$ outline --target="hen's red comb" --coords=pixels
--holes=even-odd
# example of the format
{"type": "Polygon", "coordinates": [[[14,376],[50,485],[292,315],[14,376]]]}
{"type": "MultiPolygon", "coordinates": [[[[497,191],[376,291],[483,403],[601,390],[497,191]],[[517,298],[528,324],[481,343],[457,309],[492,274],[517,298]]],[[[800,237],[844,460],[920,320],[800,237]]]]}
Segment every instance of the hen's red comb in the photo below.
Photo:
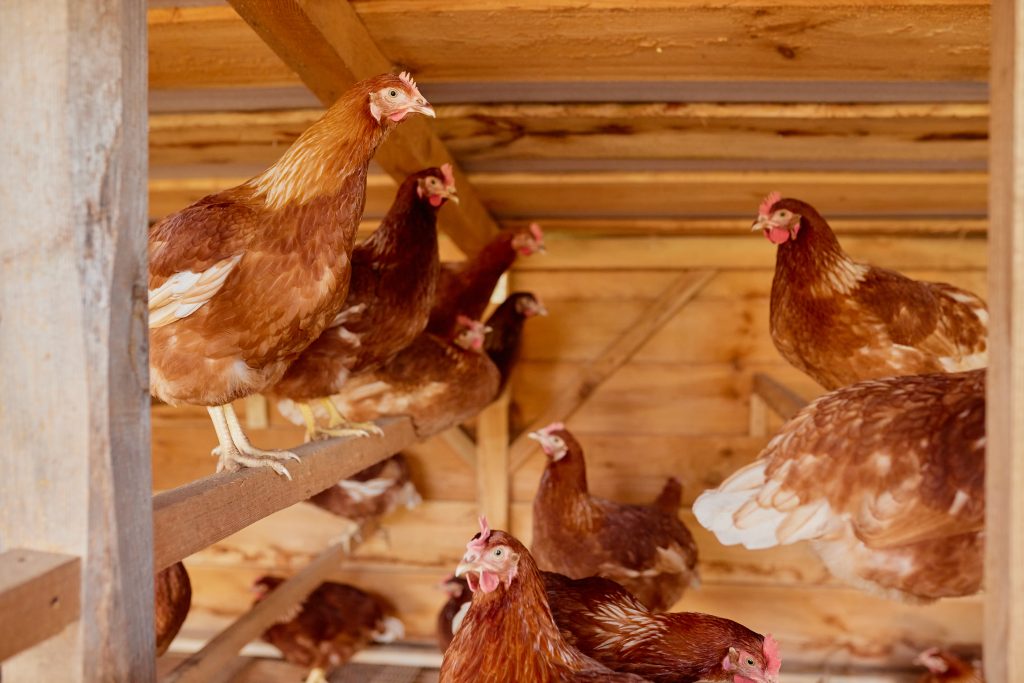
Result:
{"type": "Polygon", "coordinates": [[[766,196],[759,206],[759,216],[767,216],[775,203],[782,199],[781,193],[775,191],[766,196]]]}
{"type": "Polygon", "coordinates": [[[399,77],[401,81],[418,92],[417,86],[415,82],[410,73],[406,71],[399,74],[399,77]]]}
{"type": "Polygon", "coordinates": [[[441,166],[441,172],[442,172],[444,181],[446,186],[451,187],[455,187],[455,181],[451,163],[446,163],[441,166]]]}
{"type": "Polygon", "coordinates": [[[480,531],[479,536],[472,539],[467,545],[467,550],[482,553],[486,548],[486,544],[491,532],[485,515],[479,517],[480,531]]]}
{"type": "Polygon", "coordinates": [[[779,647],[777,641],[769,634],[765,636],[763,644],[763,653],[767,662],[766,667],[768,673],[776,675],[780,672],[782,662],[779,652],[779,647]]]}
{"type": "Polygon", "coordinates": [[[529,230],[532,235],[537,242],[543,242],[543,231],[538,223],[535,222],[530,224],[529,230]]]}

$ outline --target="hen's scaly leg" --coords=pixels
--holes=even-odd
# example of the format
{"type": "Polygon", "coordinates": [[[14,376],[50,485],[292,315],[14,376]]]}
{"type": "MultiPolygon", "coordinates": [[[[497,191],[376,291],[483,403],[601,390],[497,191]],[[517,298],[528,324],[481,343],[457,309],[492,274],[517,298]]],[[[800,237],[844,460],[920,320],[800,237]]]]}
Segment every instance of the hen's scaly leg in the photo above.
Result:
{"type": "MultiPolygon", "coordinates": [[[[265,451],[252,446],[244,432],[231,405],[228,404],[217,408],[222,414],[227,427],[232,448],[226,451],[222,446],[216,449],[219,456],[218,471],[225,469],[231,471],[246,467],[269,467],[286,478],[292,479],[287,469],[280,461],[299,460],[299,456],[287,451],[265,451]]],[[[214,417],[215,427],[218,420],[214,417]]],[[[210,416],[214,415],[213,408],[210,416]]]]}
{"type": "Polygon", "coordinates": [[[319,429],[316,423],[316,419],[312,409],[308,403],[295,401],[295,404],[302,416],[306,429],[305,440],[307,443],[315,439],[319,429]]]}
{"type": "Polygon", "coordinates": [[[314,668],[309,673],[304,683],[328,683],[328,681],[324,668],[314,668]]]}
{"type": "Polygon", "coordinates": [[[321,429],[319,432],[333,436],[367,436],[371,434],[382,436],[383,432],[374,422],[350,422],[340,413],[329,397],[320,399],[326,409],[329,416],[328,429],[321,429]]]}

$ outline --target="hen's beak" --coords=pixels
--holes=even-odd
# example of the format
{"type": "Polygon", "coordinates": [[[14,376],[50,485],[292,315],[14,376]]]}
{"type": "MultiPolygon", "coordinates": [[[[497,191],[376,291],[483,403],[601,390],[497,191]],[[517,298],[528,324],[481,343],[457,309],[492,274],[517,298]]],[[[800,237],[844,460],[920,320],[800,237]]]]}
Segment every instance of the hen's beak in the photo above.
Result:
{"type": "Polygon", "coordinates": [[[453,186],[445,187],[446,191],[446,195],[447,199],[455,203],[455,204],[459,204],[459,199],[456,188],[453,186]]]}
{"type": "Polygon", "coordinates": [[[548,311],[545,306],[541,302],[537,302],[535,309],[535,315],[544,316],[548,316],[548,311]]]}
{"type": "Polygon", "coordinates": [[[754,221],[752,225],[751,232],[755,232],[762,231],[767,229],[768,217],[764,216],[758,216],[758,218],[754,221]]]}
{"type": "Polygon", "coordinates": [[[537,441],[546,453],[550,453],[554,450],[554,446],[551,442],[551,436],[538,431],[536,432],[532,432],[528,434],[528,438],[537,441]]]}
{"type": "Polygon", "coordinates": [[[462,561],[457,567],[455,571],[455,577],[457,578],[461,577],[470,572],[479,571],[478,563],[474,561],[462,561]]]}
{"type": "Polygon", "coordinates": [[[410,111],[417,112],[432,118],[436,118],[436,113],[433,107],[426,100],[421,97],[416,100],[410,108],[410,111]]]}

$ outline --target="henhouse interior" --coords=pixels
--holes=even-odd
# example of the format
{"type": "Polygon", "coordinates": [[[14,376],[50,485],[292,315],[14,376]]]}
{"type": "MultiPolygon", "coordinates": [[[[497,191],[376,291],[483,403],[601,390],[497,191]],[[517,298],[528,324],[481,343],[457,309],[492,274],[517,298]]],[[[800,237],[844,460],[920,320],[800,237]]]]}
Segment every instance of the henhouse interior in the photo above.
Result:
{"type": "Polygon", "coordinates": [[[5,0],[0,5],[0,263],[0,679],[3,683],[556,682],[1024,682],[1024,647],[1024,0],[449,0],[5,0]]]}

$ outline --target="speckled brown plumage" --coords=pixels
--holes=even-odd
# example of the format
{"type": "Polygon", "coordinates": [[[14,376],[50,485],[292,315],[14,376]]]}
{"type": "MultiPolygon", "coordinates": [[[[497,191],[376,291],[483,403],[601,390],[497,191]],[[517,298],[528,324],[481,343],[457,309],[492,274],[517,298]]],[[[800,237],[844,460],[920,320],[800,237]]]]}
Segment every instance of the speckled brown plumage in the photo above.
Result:
{"type": "Polygon", "coordinates": [[[452,334],[458,315],[463,315],[473,319],[480,319],[486,309],[498,280],[515,262],[517,254],[528,255],[543,249],[543,239],[536,239],[540,229],[522,228],[505,229],[474,256],[461,262],[442,264],[438,277],[436,298],[426,330],[436,335],[445,336],[452,334]]]}
{"type": "Polygon", "coordinates": [[[159,656],[165,653],[178,633],[188,614],[190,608],[192,591],[189,576],[182,562],[178,562],[157,573],[155,577],[155,615],[156,655],[159,656]]]}
{"type": "MultiPolygon", "coordinates": [[[[400,624],[391,616],[393,609],[384,599],[346,584],[325,582],[313,591],[292,614],[286,615],[283,620],[267,629],[261,637],[281,651],[286,661],[300,666],[327,670],[345,663],[355,654],[373,642],[387,642],[401,634],[400,624]]],[[[284,581],[283,577],[265,576],[256,581],[254,588],[261,593],[256,602],[261,600],[284,581]]]]}
{"type": "Polygon", "coordinates": [[[567,429],[541,430],[564,441],[566,454],[555,459],[550,456],[534,500],[532,550],[540,568],[581,579],[594,575],[607,577],[620,583],[652,610],[663,611],[675,604],[687,588],[697,582],[697,548],[693,537],[675,512],[664,509],[678,492],[678,482],[667,481],[668,491],[659,496],[659,503],[651,506],[623,504],[589,495],[582,447],[567,429]]]}
{"type": "Polygon", "coordinates": [[[306,400],[326,396],[339,390],[348,376],[371,369],[385,362],[413,341],[425,328],[434,298],[439,265],[436,214],[444,199],[435,206],[423,187],[430,178],[442,188],[444,175],[440,168],[430,168],[409,176],[402,184],[388,213],[372,236],[355,248],[352,254],[351,279],[346,299],[335,321],[291,365],[273,390],[274,394],[295,400],[306,400]]]}
{"type": "Polygon", "coordinates": [[[692,683],[698,681],[732,681],[737,671],[752,683],[766,683],[777,680],[777,669],[773,672],[770,660],[771,646],[765,651],[765,637],[734,621],[702,613],[652,613],[617,582],[598,577],[573,580],[558,573],[542,572],[551,612],[565,639],[582,652],[614,670],[637,674],[655,683],[692,683]],[[726,672],[722,663],[730,657],[730,648],[735,649],[735,669],[726,672]]]}
{"type": "Polygon", "coordinates": [[[500,547],[515,564],[492,592],[475,592],[468,612],[444,657],[440,678],[441,683],[526,683],[570,683],[584,681],[607,683],[640,683],[645,679],[629,674],[614,672],[582,654],[564,640],[553,620],[539,571],[528,550],[515,538],[503,531],[490,531],[483,552],[489,553],[500,547]]]}
{"type": "Polygon", "coordinates": [[[807,203],[789,198],[774,202],[764,220],[788,210],[784,220],[799,220],[796,235],[779,245],[771,294],[770,330],[774,344],[785,359],[828,389],[833,389],[866,379],[889,376],[961,371],[984,367],[987,363],[987,311],[985,302],[970,292],[946,284],[916,281],[893,271],[853,261],[843,251],[825,219],[807,203]]]}
{"type": "Polygon", "coordinates": [[[973,594],[980,589],[982,577],[985,451],[985,370],[961,373],[895,377],[861,382],[832,392],[818,399],[786,424],[754,463],[736,472],[716,490],[703,493],[694,506],[695,515],[725,543],[742,543],[752,549],[807,540],[836,577],[876,594],[912,601],[973,594]]]}

